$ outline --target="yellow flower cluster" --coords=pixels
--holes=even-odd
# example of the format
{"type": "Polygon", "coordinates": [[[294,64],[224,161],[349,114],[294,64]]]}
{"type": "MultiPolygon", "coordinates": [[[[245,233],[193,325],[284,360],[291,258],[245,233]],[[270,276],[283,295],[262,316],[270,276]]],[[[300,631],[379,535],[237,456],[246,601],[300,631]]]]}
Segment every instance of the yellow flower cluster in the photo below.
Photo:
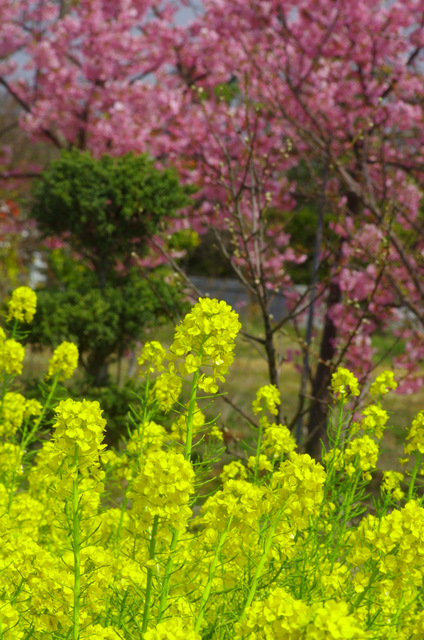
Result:
{"type": "Polygon", "coordinates": [[[168,434],[163,426],[152,421],[148,421],[146,424],[140,425],[139,429],[132,432],[126,447],[127,451],[141,458],[144,451],[148,449],[151,452],[161,450],[164,444],[169,438],[168,434]]]}
{"type": "Polygon", "coordinates": [[[249,607],[246,619],[241,623],[236,623],[235,628],[236,635],[234,640],[241,640],[247,638],[251,640],[259,640],[263,638],[294,640],[301,637],[301,631],[306,627],[310,616],[308,606],[303,601],[293,598],[289,591],[281,587],[274,589],[266,599],[254,603],[249,607]]]}
{"type": "Polygon", "coordinates": [[[379,573],[379,579],[376,583],[380,598],[384,600],[388,596],[395,600],[410,594],[416,588],[422,588],[422,572],[424,564],[424,509],[414,500],[409,502],[400,510],[395,510],[383,517],[367,516],[360,524],[357,530],[350,534],[348,541],[351,547],[348,557],[351,566],[355,568],[354,581],[356,592],[361,593],[366,589],[369,581],[369,573],[368,566],[379,573]]]}
{"type": "Polygon", "coordinates": [[[59,380],[65,380],[71,378],[78,365],[78,361],[79,355],[77,346],[73,343],[63,341],[54,351],[49,363],[47,377],[49,378],[59,373],[59,380]]]}
{"type": "Polygon", "coordinates": [[[11,298],[8,303],[8,308],[9,312],[7,318],[9,320],[14,319],[23,322],[30,323],[35,315],[37,302],[36,293],[30,288],[26,286],[21,286],[14,290],[11,298]]]}
{"type": "Polygon", "coordinates": [[[344,450],[338,449],[330,449],[324,456],[324,461],[327,467],[331,464],[336,470],[341,472],[349,477],[355,476],[359,469],[364,473],[362,475],[365,480],[370,481],[372,477],[370,472],[376,468],[379,452],[378,444],[368,435],[351,440],[346,446],[344,450]]]}
{"type": "Polygon", "coordinates": [[[404,497],[404,492],[400,486],[405,477],[403,473],[392,471],[387,471],[383,473],[383,479],[382,483],[381,488],[382,493],[386,493],[392,496],[394,500],[400,500],[404,497]]]}
{"type": "Polygon", "coordinates": [[[378,405],[370,405],[362,411],[362,419],[360,424],[354,425],[352,430],[355,431],[357,427],[361,427],[363,431],[367,431],[372,433],[378,438],[382,437],[389,416],[387,412],[378,405]]]}
{"type": "Polygon", "coordinates": [[[247,477],[247,472],[245,467],[241,461],[233,461],[228,464],[224,466],[220,476],[221,481],[223,484],[228,481],[236,478],[245,480],[247,477]]]}
{"type": "MultiPolygon", "coordinates": [[[[45,415],[45,407],[8,388],[3,392],[0,419],[0,569],[3,584],[0,596],[0,637],[34,640],[78,638],[82,640],[201,640],[420,640],[424,637],[423,582],[424,560],[424,512],[421,487],[413,487],[421,471],[420,460],[424,439],[424,411],[416,417],[408,435],[407,452],[417,452],[417,463],[409,476],[392,471],[384,472],[380,496],[374,495],[374,515],[367,515],[363,495],[377,461],[379,443],[388,418],[379,401],[396,384],[390,375],[379,375],[372,390],[376,402],[363,410],[358,424],[343,413],[343,404],[360,393],[356,380],[348,370],[339,370],[333,378],[333,393],[340,397],[338,440],[334,436],[334,419],[328,428],[332,448],[324,455],[324,465],[299,452],[287,426],[270,423],[264,413],[278,414],[279,391],[271,385],[259,389],[252,410],[261,415],[254,454],[230,462],[223,467],[219,483],[205,484],[206,473],[219,459],[209,454],[210,436],[220,433],[205,416],[196,393],[198,380],[209,392],[224,377],[233,356],[234,339],[240,323],[226,304],[201,299],[179,328],[169,355],[156,341],[145,344],[139,364],[149,376],[139,412],[133,406],[133,429],[122,449],[107,450],[103,441],[105,425],[99,403],[67,399],[56,405],[52,436],[35,452],[27,445],[33,417],[45,415]],[[178,417],[170,418],[154,411],[171,408],[178,401],[178,417]],[[190,374],[192,384],[188,394],[182,379],[190,374]],[[199,442],[198,463],[189,446],[199,442]]],[[[77,360],[76,351],[65,348],[57,356],[50,375],[67,376],[77,360]]]]}
{"type": "Polygon", "coordinates": [[[353,396],[359,396],[360,392],[357,378],[347,369],[340,366],[332,376],[331,385],[332,392],[335,397],[337,397],[344,403],[348,402],[353,396]]]}
{"type": "Polygon", "coordinates": [[[284,461],[273,475],[271,480],[272,500],[275,501],[275,506],[284,505],[284,513],[289,517],[296,529],[305,528],[309,525],[309,517],[314,515],[321,505],[324,497],[324,486],[326,475],[324,468],[307,454],[298,454],[292,451],[289,455],[288,460],[284,461]]]}
{"type": "Polygon", "coordinates": [[[405,454],[408,454],[416,451],[422,454],[424,453],[424,411],[418,413],[415,417],[413,421],[410,429],[406,437],[407,443],[404,448],[405,454]]]}
{"type": "Polygon", "coordinates": [[[153,373],[155,370],[159,372],[164,370],[163,362],[166,357],[166,351],[158,341],[152,341],[145,344],[138,359],[138,363],[140,367],[140,374],[145,374],[148,372],[153,373]]]}
{"type": "Polygon", "coordinates": [[[312,609],[312,619],[307,626],[305,632],[305,638],[312,640],[364,640],[371,637],[360,625],[360,621],[353,616],[349,614],[349,607],[347,603],[342,601],[338,602],[329,600],[322,605],[315,605],[312,609]]]}
{"type": "Polygon", "coordinates": [[[207,368],[209,373],[201,375],[198,381],[199,388],[209,393],[215,393],[218,389],[217,380],[224,381],[224,377],[233,361],[234,341],[241,327],[237,314],[223,301],[219,301],[215,299],[199,298],[199,301],[176,329],[174,340],[170,348],[171,354],[174,360],[185,358],[179,365],[179,374],[183,376],[197,371],[202,367],[207,368]]]}
{"type": "Polygon", "coordinates": [[[182,380],[179,376],[172,372],[165,371],[156,378],[154,385],[154,395],[160,409],[166,412],[168,412],[178,400],[182,390],[182,380]]]}
{"type": "Polygon", "coordinates": [[[10,442],[0,443],[0,476],[5,484],[9,484],[13,479],[16,474],[20,475],[23,473],[22,464],[22,459],[23,453],[20,447],[10,442]]]}
{"type": "Polygon", "coordinates": [[[271,414],[276,415],[278,414],[278,406],[281,402],[280,395],[279,391],[275,385],[267,385],[262,387],[257,391],[256,398],[252,403],[252,407],[253,413],[257,414],[261,412],[263,409],[267,409],[271,414]]]}
{"type": "Polygon", "coordinates": [[[185,527],[191,512],[189,505],[190,496],[194,491],[194,473],[191,463],[185,459],[183,455],[170,450],[148,451],[140,473],[133,482],[129,496],[133,504],[133,513],[137,514],[146,526],[150,526],[154,517],[158,516],[162,522],[177,528],[185,527]]]}
{"type": "Polygon", "coordinates": [[[345,467],[345,472],[349,475],[354,475],[356,470],[357,469],[361,469],[366,480],[371,480],[371,476],[370,471],[376,468],[379,452],[379,448],[377,443],[373,439],[366,435],[365,435],[360,438],[353,439],[346,448],[344,453],[345,467]]]}
{"type": "Polygon", "coordinates": [[[0,417],[0,436],[9,438],[17,432],[22,425],[24,419],[26,402],[24,397],[22,394],[15,392],[8,392],[4,395],[2,410],[0,417]]]}
{"type": "Polygon", "coordinates": [[[22,372],[22,365],[25,354],[25,349],[21,344],[12,338],[6,340],[6,335],[3,329],[0,326],[0,370],[10,375],[21,374],[22,372]]]}
{"type": "Polygon", "coordinates": [[[248,611],[247,619],[242,623],[237,623],[235,627],[236,635],[234,640],[241,640],[245,638],[252,640],[259,640],[263,638],[294,640],[300,639],[309,640],[365,640],[371,636],[360,627],[360,623],[354,616],[350,615],[347,603],[328,600],[323,604],[308,606],[304,601],[293,598],[290,593],[283,588],[276,588],[265,600],[252,604],[248,611]]]}
{"type": "Polygon", "coordinates": [[[195,632],[191,625],[191,629],[180,617],[173,617],[158,624],[154,629],[150,629],[143,634],[143,640],[201,640],[201,635],[195,632]]]}
{"type": "Polygon", "coordinates": [[[99,473],[100,467],[100,454],[107,445],[102,444],[106,422],[102,417],[102,413],[98,401],[75,401],[69,398],[60,402],[55,411],[56,415],[53,426],[54,430],[52,440],[46,443],[45,449],[49,454],[49,468],[59,474],[68,473],[63,464],[64,459],[69,461],[71,469],[77,468],[79,472],[85,475],[93,474],[101,480],[103,472],[99,473]]]}
{"type": "Polygon", "coordinates": [[[395,390],[398,386],[396,381],[394,379],[394,375],[392,371],[385,371],[378,376],[370,388],[370,392],[373,397],[380,397],[384,396],[391,390],[395,390]]]}
{"type": "Polygon", "coordinates": [[[264,428],[264,438],[261,447],[266,454],[278,458],[285,454],[288,454],[296,449],[296,442],[289,429],[284,425],[271,424],[267,423],[264,428]]]}

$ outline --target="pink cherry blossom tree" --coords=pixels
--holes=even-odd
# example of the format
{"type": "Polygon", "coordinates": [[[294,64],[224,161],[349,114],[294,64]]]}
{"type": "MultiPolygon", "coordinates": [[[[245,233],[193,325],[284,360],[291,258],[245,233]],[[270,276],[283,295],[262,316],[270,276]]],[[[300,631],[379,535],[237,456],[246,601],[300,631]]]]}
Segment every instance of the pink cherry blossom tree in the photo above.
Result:
{"type": "Polygon", "coordinates": [[[343,361],[366,381],[376,364],[372,338],[376,331],[391,331],[395,342],[405,342],[404,352],[397,362],[404,372],[400,389],[409,393],[423,384],[415,369],[424,355],[423,234],[421,195],[423,176],[423,92],[424,2],[420,0],[359,0],[355,3],[333,0],[203,0],[201,13],[186,26],[176,25],[177,2],[146,0],[81,0],[61,3],[50,0],[4,1],[0,9],[0,84],[22,107],[21,125],[32,139],[46,139],[58,147],[88,148],[97,155],[149,151],[159,162],[176,164],[184,181],[196,183],[200,189],[195,205],[180,225],[213,230],[236,273],[259,304],[264,334],[252,337],[267,358],[270,381],[284,388],[279,376],[286,353],[279,353],[277,335],[291,323],[303,370],[298,410],[291,424],[300,430],[306,416],[308,450],[317,455],[326,419],[329,379],[334,368],[343,361]],[[290,232],[292,219],[301,216],[306,201],[311,203],[316,216],[315,247],[296,246],[290,232]],[[310,287],[300,295],[292,285],[293,268],[307,258],[311,264],[310,287]],[[276,290],[283,290],[291,311],[282,322],[273,320],[269,305],[276,290]],[[19,63],[26,67],[26,75],[16,74],[19,63]],[[300,325],[306,321],[306,337],[300,325]]]}
{"type": "Polygon", "coordinates": [[[405,371],[400,390],[415,391],[423,382],[414,374],[423,354],[423,231],[420,207],[423,172],[423,87],[424,3],[415,0],[389,3],[364,0],[356,3],[322,0],[286,0],[221,2],[204,0],[205,13],[192,25],[178,52],[181,67],[186,72],[174,80],[187,88],[175,127],[186,132],[187,148],[176,147],[182,169],[186,158],[192,158],[204,189],[203,216],[217,230],[226,225],[233,232],[233,267],[257,297],[263,315],[264,335],[260,339],[268,358],[271,382],[279,383],[275,338],[281,326],[270,318],[269,301],[275,287],[282,286],[291,296],[291,321],[306,305],[310,313],[306,342],[301,345],[304,356],[304,374],[297,420],[308,411],[309,450],[317,454],[324,427],[331,372],[342,360],[366,381],[375,364],[371,338],[376,330],[393,330],[394,341],[406,340],[404,355],[397,362],[405,371]],[[313,194],[317,202],[317,250],[309,293],[301,297],[290,285],[290,264],[305,257],[295,252],[286,231],[290,215],[296,215],[300,199],[313,194]],[[311,367],[310,343],[312,311],[320,303],[323,323],[315,366],[311,367]],[[306,164],[309,184],[304,194],[299,194],[299,183],[287,180],[291,168],[306,164]],[[219,93],[219,87],[230,81],[238,84],[239,92],[229,104],[219,93]],[[408,315],[398,313],[401,307],[409,309],[408,315]],[[279,210],[280,217],[268,215],[279,210]]]}

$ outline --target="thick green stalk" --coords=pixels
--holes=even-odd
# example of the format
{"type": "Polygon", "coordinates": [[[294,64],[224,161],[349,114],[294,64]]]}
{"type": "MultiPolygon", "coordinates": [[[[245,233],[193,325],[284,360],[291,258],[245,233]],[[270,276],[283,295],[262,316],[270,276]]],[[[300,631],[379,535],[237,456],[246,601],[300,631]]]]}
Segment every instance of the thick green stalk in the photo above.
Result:
{"type": "MultiPolygon", "coordinates": [[[[122,529],[125,514],[127,506],[129,500],[128,495],[131,489],[133,478],[128,483],[122,503],[120,517],[117,529],[115,536],[114,546],[115,554],[119,544],[119,540],[122,529]]],[[[149,391],[150,387],[150,373],[148,370],[146,377],[146,382],[144,395],[143,408],[142,420],[141,427],[141,441],[143,444],[145,426],[147,422],[148,413],[147,412],[149,391]]],[[[138,462],[141,464],[141,461],[138,462]]]]}
{"type": "MultiPolygon", "coordinates": [[[[21,455],[23,454],[30,442],[32,442],[34,434],[36,434],[38,428],[46,411],[47,410],[54,395],[58,380],[59,374],[56,374],[53,379],[52,385],[47,400],[37,421],[29,431],[24,430],[22,436],[19,446],[21,455]]],[[[8,513],[10,513],[11,506],[13,498],[15,485],[16,469],[13,471],[8,500],[8,513]]]]}
{"type": "MultiPolygon", "coordinates": [[[[0,395],[0,417],[1,417],[3,410],[4,398],[7,390],[9,379],[13,379],[13,375],[4,372],[0,395]]],[[[15,318],[10,339],[14,339],[17,331],[18,322],[15,318]]]]}
{"type": "Polygon", "coordinates": [[[258,563],[251,587],[240,618],[239,619],[239,623],[245,618],[247,610],[253,601],[258,585],[259,580],[263,571],[265,563],[272,545],[274,536],[283,511],[283,509],[280,509],[275,518],[269,531],[265,544],[264,551],[258,563]]]}
{"type": "MultiPolygon", "coordinates": [[[[150,616],[151,601],[152,595],[153,572],[153,568],[149,567],[147,576],[146,591],[145,602],[143,616],[142,632],[145,632],[147,629],[150,616]]],[[[156,538],[158,528],[159,518],[156,514],[154,517],[151,534],[150,540],[149,551],[149,560],[151,561],[155,560],[156,538]]]]}
{"type": "Polygon", "coordinates": [[[409,485],[407,498],[409,502],[412,499],[415,482],[421,463],[422,454],[418,453],[416,457],[416,459],[413,471],[411,475],[411,480],[409,485]]]}
{"type": "Polygon", "coordinates": [[[50,406],[51,401],[54,396],[58,381],[59,377],[59,373],[54,375],[51,386],[50,391],[42,409],[42,411],[37,421],[29,433],[26,438],[25,445],[26,446],[30,440],[32,436],[36,431],[40,425],[46,412],[50,406]]]}
{"type": "Polygon", "coordinates": [[[225,529],[221,535],[215,552],[214,558],[210,567],[208,581],[207,583],[201,599],[199,611],[195,624],[195,632],[198,633],[200,629],[204,614],[204,611],[210,595],[212,584],[219,558],[221,550],[224,544],[230,528],[233,517],[231,516],[229,519],[225,529]]]}
{"type": "Polygon", "coordinates": [[[257,442],[256,459],[254,475],[254,484],[256,485],[258,481],[259,461],[261,445],[263,426],[264,411],[263,409],[261,417],[259,421],[259,430],[257,442]]]}
{"type": "Polygon", "coordinates": [[[374,584],[374,580],[378,574],[379,570],[378,566],[373,569],[373,570],[369,578],[368,584],[361,593],[360,592],[356,600],[352,603],[349,611],[349,615],[353,613],[356,609],[357,610],[362,601],[369,591],[374,584]]]}
{"type": "MultiPolygon", "coordinates": [[[[158,623],[161,619],[165,611],[170,588],[170,580],[174,563],[173,554],[178,544],[179,532],[178,530],[174,529],[170,549],[170,554],[166,564],[159,606],[158,619],[158,623]]],[[[185,458],[190,461],[191,457],[193,434],[193,420],[197,394],[197,383],[200,373],[198,369],[193,375],[187,419],[187,426],[185,452],[184,454],[185,458]]]]}
{"type": "MultiPolygon", "coordinates": [[[[73,520],[73,540],[74,562],[74,599],[73,622],[73,640],[79,640],[79,620],[80,598],[81,588],[80,545],[80,523],[79,504],[78,481],[78,475],[77,475],[73,482],[72,510],[73,520]]],[[[76,474],[78,474],[78,469],[76,469],[76,474]]]]}
{"type": "Polygon", "coordinates": [[[157,622],[160,622],[164,614],[166,607],[169,593],[170,585],[170,579],[174,564],[173,555],[177,546],[179,535],[179,531],[176,529],[174,529],[171,543],[169,551],[169,556],[166,564],[161,593],[158,616],[157,622]]]}
{"type": "Polygon", "coordinates": [[[197,392],[197,383],[200,373],[198,369],[193,375],[192,384],[190,396],[187,419],[187,431],[186,436],[185,455],[185,459],[190,460],[191,456],[192,443],[193,435],[193,420],[195,408],[197,392]]]}

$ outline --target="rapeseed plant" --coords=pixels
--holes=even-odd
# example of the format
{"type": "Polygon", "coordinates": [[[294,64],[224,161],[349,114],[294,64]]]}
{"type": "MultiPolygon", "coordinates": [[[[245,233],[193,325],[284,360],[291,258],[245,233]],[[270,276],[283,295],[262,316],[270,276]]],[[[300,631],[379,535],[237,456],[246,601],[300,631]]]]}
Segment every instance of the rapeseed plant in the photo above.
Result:
{"type": "Polygon", "coordinates": [[[108,449],[103,441],[106,425],[98,402],[56,399],[60,383],[71,376],[78,363],[77,346],[64,342],[54,353],[48,367],[44,404],[26,398],[12,386],[23,362],[22,325],[31,321],[36,307],[35,293],[22,287],[13,294],[9,306],[10,333],[0,329],[0,573],[0,640],[179,640],[420,640],[424,635],[423,579],[424,575],[424,502],[421,480],[424,445],[424,411],[416,415],[406,439],[405,454],[416,459],[409,472],[384,471],[380,496],[369,499],[369,483],[374,480],[381,440],[389,416],[380,403],[396,385],[392,372],[381,373],[370,387],[372,401],[354,421],[348,403],[362,393],[353,373],[342,368],[335,372],[331,385],[333,396],[328,432],[329,445],[320,463],[298,450],[289,428],[275,422],[281,400],[279,390],[270,384],[259,389],[251,407],[259,422],[252,454],[223,466],[219,486],[202,499],[198,496],[207,470],[220,455],[222,434],[216,421],[208,422],[202,409],[219,392],[234,356],[234,341],[240,326],[237,315],[226,303],[201,298],[178,327],[168,352],[157,340],[144,345],[139,360],[145,387],[130,412],[131,429],[121,450],[108,449]],[[47,410],[55,409],[50,432],[46,431],[47,410]],[[34,455],[30,446],[42,435],[41,444],[34,455]]]}

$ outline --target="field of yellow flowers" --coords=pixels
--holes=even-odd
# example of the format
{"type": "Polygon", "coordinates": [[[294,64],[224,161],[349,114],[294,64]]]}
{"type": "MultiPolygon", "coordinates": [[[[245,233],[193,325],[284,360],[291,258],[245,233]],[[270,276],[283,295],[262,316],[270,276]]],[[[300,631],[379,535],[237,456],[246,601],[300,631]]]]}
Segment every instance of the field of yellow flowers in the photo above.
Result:
{"type": "Polygon", "coordinates": [[[205,420],[204,407],[213,403],[233,361],[235,338],[241,326],[237,314],[224,302],[201,298],[175,330],[174,340],[167,351],[157,340],[145,344],[138,360],[145,381],[143,393],[132,409],[133,427],[122,450],[110,450],[103,442],[106,425],[98,402],[57,399],[61,383],[72,376],[78,361],[77,346],[66,342],[57,348],[43,376],[49,381],[44,403],[27,399],[16,390],[24,356],[23,331],[36,311],[36,295],[31,289],[19,287],[9,301],[5,330],[0,329],[0,586],[0,639],[115,640],[315,640],[323,639],[420,640],[424,637],[423,585],[424,567],[424,518],[422,482],[424,443],[424,412],[415,416],[406,438],[404,453],[410,472],[388,471],[383,476],[379,496],[368,496],[388,415],[381,405],[385,395],[396,386],[392,372],[382,372],[372,384],[370,403],[354,421],[348,403],[359,391],[357,380],[347,369],[338,369],[332,380],[333,401],[328,431],[330,445],[321,464],[299,452],[288,428],[274,422],[280,400],[279,391],[271,385],[260,387],[251,403],[259,425],[251,457],[224,465],[218,486],[204,498],[209,469],[223,455],[222,434],[215,421],[205,420]],[[173,419],[165,429],[157,416],[165,413],[173,419]],[[118,506],[111,506],[110,491],[121,494],[118,506]],[[46,418],[53,407],[55,415],[51,429],[46,418]]]}

